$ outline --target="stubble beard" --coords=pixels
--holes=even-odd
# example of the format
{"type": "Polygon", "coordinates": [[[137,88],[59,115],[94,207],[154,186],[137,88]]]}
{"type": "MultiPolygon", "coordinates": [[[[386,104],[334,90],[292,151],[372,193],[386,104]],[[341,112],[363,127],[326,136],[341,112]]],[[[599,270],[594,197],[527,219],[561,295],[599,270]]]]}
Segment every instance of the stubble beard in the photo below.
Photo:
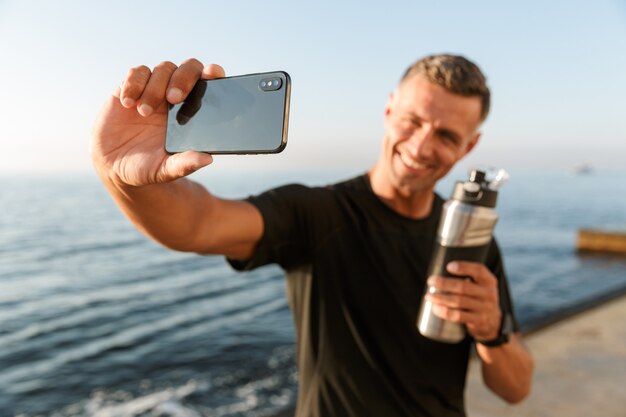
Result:
{"type": "MultiPolygon", "coordinates": [[[[428,178],[412,177],[398,173],[396,167],[392,165],[390,170],[388,173],[388,178],[394,189],[395,193],[405,198],[408,198],[417,194],[421,194],[427,192],[429,193],[433,191],[436,183],[428,178]]],[[[395,156],[399,158],[399,155],[395,156]]]]}

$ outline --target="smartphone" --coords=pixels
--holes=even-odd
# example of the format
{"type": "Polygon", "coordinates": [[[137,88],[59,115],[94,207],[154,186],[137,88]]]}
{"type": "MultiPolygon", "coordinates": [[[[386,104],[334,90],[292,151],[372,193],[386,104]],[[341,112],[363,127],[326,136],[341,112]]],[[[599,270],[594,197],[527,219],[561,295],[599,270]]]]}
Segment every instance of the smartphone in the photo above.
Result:
{"type": "Polygon", "coordinates": [[[171,106],[168,115],[165,148],[168,153],[174,153],[192,150],[216,154],[265,154],[278,153],[286,148],[288,125],[291,83],[289,75],[283,71],[275,71],[222,78],[211,80],[199,80],[183,103],[171,106]]]}

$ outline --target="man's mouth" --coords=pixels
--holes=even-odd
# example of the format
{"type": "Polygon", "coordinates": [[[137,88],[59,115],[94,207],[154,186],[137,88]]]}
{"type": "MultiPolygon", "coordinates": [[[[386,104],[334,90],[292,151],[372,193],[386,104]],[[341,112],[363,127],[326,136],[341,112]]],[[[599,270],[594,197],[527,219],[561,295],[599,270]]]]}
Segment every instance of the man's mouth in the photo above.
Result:
{"type": "Polygon", "coordinates": [[[431,165],[423,162],[419,162],[411,158],[411,157],[404,153],[398,150],[398,154],[400,159],[404,165],[413,170],[420,170],[427,169],[431,167],[431,165]]]}

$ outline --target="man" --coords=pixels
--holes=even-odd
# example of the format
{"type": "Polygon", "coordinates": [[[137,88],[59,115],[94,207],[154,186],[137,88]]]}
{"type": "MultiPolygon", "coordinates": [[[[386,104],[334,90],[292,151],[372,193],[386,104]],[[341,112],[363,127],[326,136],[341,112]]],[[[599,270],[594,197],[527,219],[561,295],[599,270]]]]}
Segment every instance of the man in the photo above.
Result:
{"type": "Polygon", "coordinates": [[[182,251],[226,255],[235,268],[246,269],[276,262],[287,271],[288,295],[296,324],[300,388],[296,416],[464,416],[463,395],[469,350],[475,340],[486,386],[510,403],[521,401],[530,390],[533,363],[517,332],[506,338],[503,317],[512,317],[513,313],[499,250],[493,242],[486,263],[454,262],[447,266],[452,274],[471,277],[471,281],[425,275],[443,202],[434,192],[435,183],[478,144],[479,129],[489,110],[489,92],[480,69],[461,56],[440,55],[423,58],[409,68],[385,107],[386,130],[380,159],[367,174],[330,187],[312,188],[295,185],[284,186],[245,201],[224,200],[210,194],[205,188],[183,177],[211,163],[211,155],[191,152],[167,156],[163,148],[167,105],[182,102],[198,78],[212,79],[225,76],[221,67],[188,60],[179,67],[166,61],[152,70],[142,66],[130,70],[123,84],[106,103],[95,126],[91,153],[98,173],[121,209],[140,230],[165,246],[182,251]],[[470,336],[458,344],[439,343],[420,336],[415,325],[426,279],[440,291],[429,296],[436,315],[465,325],[470,336]]]}

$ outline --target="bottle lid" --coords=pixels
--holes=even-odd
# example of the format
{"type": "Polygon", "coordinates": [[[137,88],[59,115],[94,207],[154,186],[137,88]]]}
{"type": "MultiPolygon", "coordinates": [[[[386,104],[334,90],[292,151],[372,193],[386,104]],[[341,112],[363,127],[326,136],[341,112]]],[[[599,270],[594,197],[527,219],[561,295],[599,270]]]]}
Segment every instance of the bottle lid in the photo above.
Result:
{"type": "Polygon", "coordinates": [[[468,182],[459,181],[455,184],[452,195],[452,199],[458,200],[465,203],[475,205],[493,208],[496,206],[498,192],[489,188],[489,182],[486,181],[486,173],[479,170],[471,170],[468,182]]]}

